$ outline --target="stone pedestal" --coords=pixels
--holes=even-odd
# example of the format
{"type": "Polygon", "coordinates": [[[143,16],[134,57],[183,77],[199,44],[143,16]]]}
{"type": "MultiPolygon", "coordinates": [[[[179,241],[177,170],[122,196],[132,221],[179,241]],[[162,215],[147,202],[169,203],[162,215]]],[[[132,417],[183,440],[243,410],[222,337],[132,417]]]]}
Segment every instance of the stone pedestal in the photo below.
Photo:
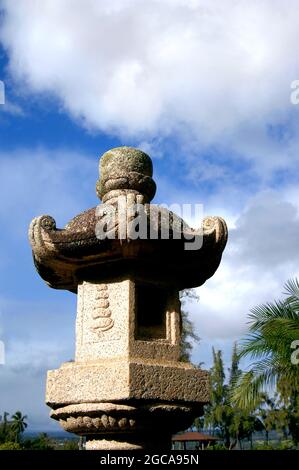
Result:
{"type": "Polygon", "coordinates": [[[176,431],[188,427],[196,416],[202,413],[202,407],[209,399],[208,372],[193,368],[190,364],[179,362],[180,346],[180,304],[178,291],[161,289],[153,284],[136,282],[130,279],[107,283],[83,282],[78,288],[78,302],[76,332],[76,360],[62,365],[60,369],[48,372],[46,402],[53,410],[51,414],[52,418],[57,419],[65,430],[87,436],[87,449],[169,449],[171,435],[176,431]],[[153,314],[149,318],[145,316],[146,312],[153,314]]]}

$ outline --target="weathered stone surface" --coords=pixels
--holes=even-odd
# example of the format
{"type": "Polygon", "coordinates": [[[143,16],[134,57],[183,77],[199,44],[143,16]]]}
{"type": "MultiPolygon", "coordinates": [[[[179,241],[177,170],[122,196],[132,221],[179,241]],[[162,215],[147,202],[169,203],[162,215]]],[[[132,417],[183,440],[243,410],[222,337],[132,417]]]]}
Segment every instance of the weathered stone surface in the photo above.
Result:
{"type": "Polygon", "coordinates": [[[191,229],[182,219],[166,209],[149,203],[155,193],[156,187],[152,177],[152,162],[144,152],[124,146],[105,153],[100,161],[100,179],[97,183],[97,192],[103,203],[76,216],[61,230],[57,229],[54,219],[49,216],[41,216],[32,221],[29,232],[35,265],[42,278],[52,287],[78,293],[76,329],[76,353],[74,362],[64,363],[59,369],[48,372],[46,396],[47,404],[52,408],[51,417],[59,421],[64,429],[87,437],[86,449],[130,449],[165,450],[170,446],[171,433],[189,427],[195,417],[201,415],[203,407],[209,400],[209,376],[207,372],[180,361],[181,317],[179,290],[203,284],[217,270],[227,239],[227,228],[223,219],[216,217],[206,217],[198,230],[191,229]],[[130,228],[136,214],[136,207],[147,231],[147,236],[134,238],[130,228]],[[186,250],[185,241],[190,236],[203,244],[195,250],[186,250]],[[170,239],[163,238],[170,221],[170,239]]]}
{"type": "Polygon", "coordinates": [[[117,194],[113,191],[126,190],[134,190],[144,196],[143,202],[148,202],[154,197],[156,190],[156,185],[152,178],[153,171],[152,162],[148,155],[137,149],[129,147],[120,147],[107,152],[100,158],[100,178],[97,183],[96,187],[98,197],[105,202],[117,194]]]}
{"type": "Polygon", "coordinates": [[[197,404],[202,404],[207,402],[209,398],[209,387],[208,372],[192,367],[189,363],[175,362],[163,362],[141,360],[122,360],[112,359],[104,361],[65,363],[58,370],[48,371],[46,399],[47,404],[52,407],[82,403],[97,403],[124,400],[159,400],[177,402],[175,401],[197,404]]]}
{"type": "Polygon", "coordinates": [[[154,341],[150,339],[139,340],[135,338],[137,334],[136,327],[137,320],[136,315],[136,293],[138,286],[135,281],[126,279],[118,282],[98,283],[83,282],[78,289],[78,299],[76,333],[76,361],[84,361],[108,358],[130,358],[159,359],[173,361],[179,360],[180,350],[180,304],[178,291],[170,291],[167,296],[165,310],[165,338],[154,341]],[[101,303],[104,295],[107,307],[103,308],[101,303]]]}
{"type": "Polygon", "coordinates": [[[43,279],[52,287],[77,292],[78,285],[88,279],[106,280],[110,278],[130,276],[133,272],[135,277],[153,279],[165,285],[176,285],[178,289],[199,286],[212,276],[218,267],[227,239],[227,228],[224,220],[219,217],[206,217],[202,222],[202,226],[196,230],[192,229],[179,217],[165,208],[146,203],[154,196],[155,183],[152,179],[152,164],[150,159],[144,152],[128,147],[122,147],[106,152],[100,162],[101,177],[98,184],[98,195],[103,198],[103,205],[90,209],[77,216],[68,223],[64,229],[57,229],[55,221],[52,217],[44,215],[33,220],[28,231],[36,268],[43,279]],[[125,198],[125,205],[127,209],[136,204],[143,204],[143,216],[146,221],[147,229],[147,238],[130,239],[130,210],[127,218],[119,220],[119,210],[118,203],[121,198],[125,198]],[[104,238],[98,238],[102,227],[106,227],[107,216],[112,207],[116,207],[115,223],[112,223],[104,238]],[[191,237],[202,242],[202,246],[195,250],[185,250],[185,241],[191,237]],[[170,239],[162,238],[168,230],[170,239]],[[115,239],[108,238],[113,231],[115,239]]]}
{"type": "Polygon", "coordinates": [[[78,405],[71,405],[56,409],[51,412],[52,418],[58,420],[61,425],[67,431],[87,436],[88,449],[106,450],[112,448],[120,450],[131,449],[166,450],[170,445],[170,439],[171,433],[184,427],[188,427],[192,422],[197,414],[201,413],[202,409],[184,405],[174,405],[170,403],[148,403],[129,405],[110,402],[112,403],[86,403],[78,405]]]}

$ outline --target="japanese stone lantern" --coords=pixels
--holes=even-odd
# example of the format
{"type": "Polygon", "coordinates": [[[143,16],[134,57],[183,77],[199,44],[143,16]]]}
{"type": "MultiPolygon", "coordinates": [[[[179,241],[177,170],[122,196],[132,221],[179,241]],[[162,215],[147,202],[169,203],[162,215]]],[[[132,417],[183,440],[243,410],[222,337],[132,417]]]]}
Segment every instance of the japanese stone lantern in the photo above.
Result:
{"type": "Polygon", "coordinates": [[[180,360],[181,322],[179,292],[184,289],[202,285],[218,268],[227,239],[227,229],[223,218],[209,217],[202,220],[200,230],[193,230],[178,216],[164,208],[150,204],[156,189],[152,174],[152,161],[144,152],[130,147],[120,147],[107,152],[100,158],[100,178],[97,183],[97,195],[102,200],[101,204],[78,215],[69,222],[64,229],[57,229],[54,218],[45,215],[34,219],[30,226],[29,234],[36,270],[51,288],[68,290],[77,294],[76,347],[75,361],[63,363],[59,369],[48,371],[46,402],[52,408],[51,417],[59,421],[64,430],[86,437],[86,449],[129,449],[162,450],[170,449],[172,434],[189,426],[194,418],[202,414],[203,405],[209,401],[209,377],[207,372],[180,360]]]}

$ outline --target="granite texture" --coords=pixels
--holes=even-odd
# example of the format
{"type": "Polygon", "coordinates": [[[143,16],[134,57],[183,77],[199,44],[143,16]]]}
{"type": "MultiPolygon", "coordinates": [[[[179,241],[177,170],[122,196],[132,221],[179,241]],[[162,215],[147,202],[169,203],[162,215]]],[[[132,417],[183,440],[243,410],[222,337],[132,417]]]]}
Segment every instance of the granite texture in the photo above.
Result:
{"type": "Polygon", "coordinates": [[[78,286],[85,280],[93,278],[104,282],[119,276],[128,277],[133,273],[136,277],[154,279],[164,285],[174,285],[181,290],[185,288],[199,286],[212,276],[218,267],[227,241],[227,229],[225,221],[220,217],[205,217],[198,229],[193,229],[181,218],[165,208],[149,203],[155,192],[155,184],[152,178],[152,163],[150,158],[142,151],[128,147],[121,147],[106,152],[102,157],[100,163],[101,175],[97,185],[98,194],[103,199],[103,203],[76,216],[62,229],[57,229],[55,220],[47,215],[34,218],[29,229],[29,236],[35,265],[41,277],[52,287],[77,292],[78,286]],[[131,238],[135,226],[133,209],[137,203],[143,205],[139,212],[140,220],[145,220],[146,233],[137,234],[137,238],[131,238]],[[192,237],[196,243],[197,250],[186,250],[186,243],[192,237]],[[119,201],[124,201],[126,216],[122,214],[119,201]],[[165,233],[169,233],[169,239],[164,239],[165,233]],[[111,211],[115,208],[114,218],[111,211]]]}
{"type": "Polygon", "coordinates": [[[149,156],[140,150],[130,147],[122,147],[110,150],[101,156],[99,169],[100,173],[100,178],[97,183],[96,188],[98,197],[106,201],[110,198],[109,193],[116,190],[134,190],[145,196],[147,202],[151,200],[154,196],[156,191],[156,185],[152,178],[153,170],[152,162],[149,156]]]}
{"type": "Polygon", "coordinates": [[[209,372],[193,367],[187,363],[150,360],[141,359],[137,360],[131,359],[123,360],[107,359],[85,362],[64,363],[58,370],[48,371],[46,397],[47,404],[52,407],[82,403],[95,403],[124,400],[160,400],[174,402],[181,402],[202,404],[208,402],[209,396],[209,372]]]}
{"type": "Polygon", "coordinates": [[[59,289],[67,289],[78,294],[76,328],[76,361],[66,362],[57,370],[47,371],[46,403],[52,408],[51,417],[59,422],[65,430],[87,437],[86,449],[137,449],[161,451],[170,449],[171,434],[187,428],[203,411],[203,407],[210,399],[209,373],[180,361],[181,333],[181,308],[178,291],[203,284],[217,270],[227,239],[227,229],[224,220],[218,217],[206,217],[198,230],[193,230],[178,216],[164,208],[149,204],[156,190],[151,159],[142,151],[128,147],[122,147],[105,152],[100,161],[100,178],[97,183],[97,193],[103,203],[74,217],[62,230],[56,228],[55,220],[49,216],[41,216],[31,222],[29,234],[36,269],[49,286],[59,289]],[[135,220],[135,204],[142,204],[140,214],[150,230],[150,238],[133,237],[132,224],[135,220]],[[203,243],[197,250],[188,251],[185,246],[185,237],[192,236],[203,243]],[[171,223],[170,239],[163,239],[163,234],[170,219],[171,223]],[[114,231],[117,235],[116,239],[109,238],[114,231]],[[100,236],[105,226],[105,237],[100,236]]]}
{"type": "Polygon", "coordinates": [[[199,408],[183,405],[174,405],[170,403],[138,403],[124,404],[109,402],[111,403],[89,403],[77,405],[69,405],[51,411],[52,418],[58,421],[64,430],[87,436],[87,450],[107,450],[111,449],[124,450],[132,449],[163,450],[170,448],[170,441],[171,433],[182,428],[181,426],[188,427],[192,422],[195,416],[203,410],[199,408]]]}
{"type": "Polygon", "coordinates": [[[116,282],[111,282],[104,284],[91,283],[85,281],[79,286],[78,293],[76,331],[76,361],[84,361],[108,358],[133,358],[160,359],[174,361],[179,360],[180,350],[180,312],[179,291],[169,291],[165,312],[166,334],[164,339],[154,340],[136,340],[136,284],[134,280],[123,280],[116,282]]]}

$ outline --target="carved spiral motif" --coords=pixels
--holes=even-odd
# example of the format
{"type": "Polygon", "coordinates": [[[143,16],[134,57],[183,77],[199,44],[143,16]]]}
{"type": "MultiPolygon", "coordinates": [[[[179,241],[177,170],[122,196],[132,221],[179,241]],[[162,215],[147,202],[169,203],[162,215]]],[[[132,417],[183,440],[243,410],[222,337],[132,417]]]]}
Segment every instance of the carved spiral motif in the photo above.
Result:
{"type": "MultiPolygon", "coordinates": [[[[33,219],[30,225],[29,230],[29,239],[36,257],[44,254],[45,244],[45,239],[47,238],[47,234],[52,231],[56,231],[56,223],[54,219],[50,216],[46,215],[42,215],[33,219]]],[[[50,251],[54,251],[56,247],[47,245],[47,249],[50,251]]]]}
{"type": "Polygon", "coordinates": [[[43,215],[43,216],[38,217],[39,222],[41,227],[45,230],[56,230],[56,223],[52,216],[47,215],[43,215]]]}
{"type": "Polygon", "coordinates": [[[97,286],[96,301],[92,312],[93,322],[92,330],[96,333],[105,331],[113,327],[115,321],[111,317],[111,311],[110,309],[108,287],[105,283],[101,285],[97,286]]]}

